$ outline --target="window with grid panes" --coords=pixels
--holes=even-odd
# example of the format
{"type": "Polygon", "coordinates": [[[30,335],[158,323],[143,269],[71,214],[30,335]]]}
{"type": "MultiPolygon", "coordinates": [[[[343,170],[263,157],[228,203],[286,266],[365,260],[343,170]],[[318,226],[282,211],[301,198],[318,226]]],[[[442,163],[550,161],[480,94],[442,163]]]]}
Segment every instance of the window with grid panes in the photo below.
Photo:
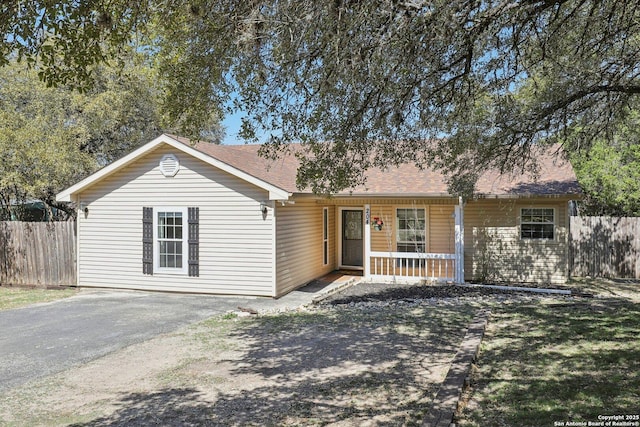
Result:
{"type": "Polygon", "coordinates": [[[555,231],[555,210],[552,208],[521,208],[521,229],[520,231],[522,239],[554,240],[555,231]]]}
{"type": "Polygon", "coordinates": [[[422,253],[426,252],[426,217],[424,209],[408,208],[397,208],[397,234],[396,238],[397,252],[415,252],[422,253]]]}
{"type": "Polygon", "coordinates": [[[187,274],[187,269],[188,265],[187,260],[188,251],[187,236],[187,208],[154,208],[154,271],[160,273],[187,274]]]}

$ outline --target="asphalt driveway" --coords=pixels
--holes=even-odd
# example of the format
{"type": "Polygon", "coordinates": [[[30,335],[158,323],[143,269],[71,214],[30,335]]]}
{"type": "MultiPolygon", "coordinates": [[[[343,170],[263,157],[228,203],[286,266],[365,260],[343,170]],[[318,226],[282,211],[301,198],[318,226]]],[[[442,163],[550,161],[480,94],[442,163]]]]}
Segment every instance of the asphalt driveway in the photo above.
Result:
{"type": "Polygon", "coordinates": [[[235,309],[239,306],[261,309],[279,308],[297,306],[306,302],[314,293],[295,292],[282,299],[229,297],[101,290],[103,291],[84,291],[73,297],[49,303],[0,312],[0,392],[32,380],[41,378],[90,361],[125,347],[180,328],[186,325],[235,309]]]}

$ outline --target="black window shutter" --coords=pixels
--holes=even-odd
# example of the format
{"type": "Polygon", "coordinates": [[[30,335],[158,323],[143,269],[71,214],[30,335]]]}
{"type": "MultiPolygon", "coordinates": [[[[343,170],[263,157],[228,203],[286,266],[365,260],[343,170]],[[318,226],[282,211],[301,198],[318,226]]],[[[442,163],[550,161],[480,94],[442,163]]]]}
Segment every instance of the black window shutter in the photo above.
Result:
{"type": "Polygon", "coordinates": [[[194,277],[199,277],[199,207],[190,207],[188,210],[188,275],[194,277]]]}
{"type": "Polygon", "coordinates": [[[142,262],[143,266],[143,274],[148,275],[153,275],[153,208],[149,207],[143,207],[143,234],[142,238],[143,244],[142,262]]]}

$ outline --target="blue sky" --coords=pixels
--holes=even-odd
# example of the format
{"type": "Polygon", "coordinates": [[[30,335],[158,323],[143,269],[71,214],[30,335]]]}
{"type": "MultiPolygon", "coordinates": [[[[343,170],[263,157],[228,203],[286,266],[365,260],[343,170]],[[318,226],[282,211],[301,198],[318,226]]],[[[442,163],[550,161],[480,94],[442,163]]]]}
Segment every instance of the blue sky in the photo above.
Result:
{"type": "Polygon", "coordinates": [[[225,128],[226,134],[222,142],[222,143],[226,145],[231,145],[242,144],[245,142],[240,140],[237,135],[241,125],[241,118],[244,113],[242,112],[236,112],[232,115],[227,115],[222,123],[225,128]]]}
{"type": "MultiPolygon", "coordinates": [[[[241,118],[246,114],[242,111],[237,111],[233,114],[228,114],[221,123],[225,128],[225,136],[223,140],[222,139],[222,144],[227,145],[232,145],[245,144],[245,141],[239,138],[238,135],[241,125],[241,118]]],[[[260,137],[260,143],[265,142],[267,135],[263,134],[260,137]]]]}

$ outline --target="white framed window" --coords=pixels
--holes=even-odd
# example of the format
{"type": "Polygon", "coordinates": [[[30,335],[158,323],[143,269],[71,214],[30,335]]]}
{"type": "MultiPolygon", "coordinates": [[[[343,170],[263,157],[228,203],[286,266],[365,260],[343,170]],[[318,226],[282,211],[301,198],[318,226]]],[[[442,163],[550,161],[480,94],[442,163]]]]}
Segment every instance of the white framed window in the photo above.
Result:
{"type": "Polygon", "coordinates": [[[521,208],[520,213],[520,239],[545,240],[554,240],[555,236],[555,208],[521,208]]]}
{"type": "Polygon", "coordinates": [[[188,235],[187,237],[188,212],[187,208],[173,207],[154,207],[153,226],[154,273],[184,274],[188,274],[188,235]]]}
{"type": "Polygon", "coordinates": [[[329,239],[328,241],[329,233],[329,220],[328,207],[324,207],[322,215],[323,215],[323,266],[328,265],[329,261],[329,239]]]}
{"type": "Polygon", "coordinates": [[[397,208],[396,214],[397,222],[396,248],[398,252],[413,252],[422,253],[426,252],[426,213],[424,208],[397,208]]]}

